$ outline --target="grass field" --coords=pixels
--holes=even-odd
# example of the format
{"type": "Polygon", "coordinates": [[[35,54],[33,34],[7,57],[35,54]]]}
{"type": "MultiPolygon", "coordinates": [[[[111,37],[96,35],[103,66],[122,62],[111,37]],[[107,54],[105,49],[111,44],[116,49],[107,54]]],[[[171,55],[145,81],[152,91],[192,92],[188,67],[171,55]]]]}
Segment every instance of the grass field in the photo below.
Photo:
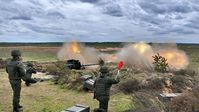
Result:
{"type": "MultiPolygon", "coordinates": [[[[21,103],[24,107],[24,112],[59,112],[78,103],[84,105],[88,105],[93,109],[99,106],[97,101],[93,99],[93,95],[92,93],[80,92],[64,89],[60,89],[60,87],[55,85],[51,84],[51,82],[42,82],[36,84],[29,87],[26,87],[24,83],[22,85],[21,99],[21,103]]],[[[12,108],[12,91],[8,80],[7,75],[3,70],[0,70],[0,77],[1,75],[0,82],[0,112],[11,112],[12,108]]],[[[110,112],[121,112],[125,110],[130,108],[131,101],[130,96],[125,95],[121,93],[119,93],[112,96],[111,95],[111,100],[109,105],[110,107],[110,112]]]]}
{"type": "Polygon", "coordinates": [[[5,59],[10,58],[10,51],[14,49],[18,49],[22,51],[23,59],[25,61],[32,61],[47,62],[57,61],[57,52],[59,51],[60,47],[45,47],[29,46],[19,46],[15,47],[0,47],[0,58],[1,58],[5,59]]]}

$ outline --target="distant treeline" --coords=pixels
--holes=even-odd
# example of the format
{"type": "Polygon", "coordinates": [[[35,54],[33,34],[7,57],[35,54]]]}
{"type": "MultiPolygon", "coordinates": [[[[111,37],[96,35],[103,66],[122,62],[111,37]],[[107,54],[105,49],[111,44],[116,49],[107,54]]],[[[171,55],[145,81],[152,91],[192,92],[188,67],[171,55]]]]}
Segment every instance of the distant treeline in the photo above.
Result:
{"type": "MultiPolygon", "coordinates": [[[[12,43],[0,42],[0,47],[5,47],[20,46],[32,46],[47,47],[60,47],[65,43],[63,42],[55,42],[39,43],[12,43]]],[[[98,47],[102,48],[105,47],[103,48],[108,47],[122,47],[127,44],[129,43],[126,42],[80,42],[83,44],[87,46],[94,47],[98,47]]],[[[177,47],[188,46],[198,46],[199,44],[191,44],[181,43],[176,44],[179,46],[177,47]]],[[[147,43],[151,45],[155,43],[147,43]]],[[[167,44],[165,43],[160,43],[163,44],[167,44]]],[[[133,43],[132,41],[131,43],[133,43]]]]}
{"type": "Polygon", "coordinates": [[[6,47],[19,46],[45,46],[43,47],[47,46],[45,47],[50,46],[62,46],[63,43],[59,42],[61,43],[0,43],[0,47],[6,47]]]}
{"type": "MultiPolygon", "coordinates": [[[[0,47],[5,47],[20,46],[33,46],[48,47],[59,47],[63,45],[65,43],[61,42],[48,42],[46,43],[0,43],[0,47]]],[[[107,47],[121,46],[124,44],[120,42],[82,42],[80,43],[87,45],[85,46],[97,47],[95,46],[104,47],[102,46],[107,47]]]]}

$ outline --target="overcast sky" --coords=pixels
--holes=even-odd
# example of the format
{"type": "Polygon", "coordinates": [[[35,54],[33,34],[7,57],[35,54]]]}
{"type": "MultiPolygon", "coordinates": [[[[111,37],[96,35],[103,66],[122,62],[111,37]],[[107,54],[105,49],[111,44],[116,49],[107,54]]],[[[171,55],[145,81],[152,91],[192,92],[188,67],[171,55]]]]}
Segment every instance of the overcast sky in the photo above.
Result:
{"type": "Polygon", "coordinates": [[[123,41],[127,42],[132,41],[161,42],[172,42],[195,43],[199,43],[199,0],[0,0],[0,42],[59,42],[75,40],[88,42],[119,41],[123,41]]]}

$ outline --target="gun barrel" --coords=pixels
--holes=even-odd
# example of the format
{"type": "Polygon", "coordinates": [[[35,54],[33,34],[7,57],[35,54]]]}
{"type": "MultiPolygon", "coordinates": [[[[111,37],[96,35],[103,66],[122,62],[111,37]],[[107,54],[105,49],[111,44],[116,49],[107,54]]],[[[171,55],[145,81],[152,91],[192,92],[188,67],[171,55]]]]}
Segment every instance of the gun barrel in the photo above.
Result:
{"type": "Polygon", "coordinates": [[[88,64],[84,65],[81,66],[89,66],[100,65],[98,64],[88,64]]]}

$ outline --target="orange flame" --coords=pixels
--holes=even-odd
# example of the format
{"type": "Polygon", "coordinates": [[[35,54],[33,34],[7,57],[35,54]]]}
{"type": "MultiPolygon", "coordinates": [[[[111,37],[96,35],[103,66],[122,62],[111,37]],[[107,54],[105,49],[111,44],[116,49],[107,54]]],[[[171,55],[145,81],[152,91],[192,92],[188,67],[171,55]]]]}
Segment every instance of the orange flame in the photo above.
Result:
{"type": "Polygon", "coordinates": [[[77,54],[81,53],[80,45],[75,41],[73,43],[72,41],[70,48],[71,46],[70,50],[71,49],[73,53],[77,54]]]}
{"type": "Polygon", "coordinates": [[[115,60],[117,58],[116,55],[111,55],[111,60],[115,60]]]}
{"type": "Polygon", "coordinates": [[[180,69],[184,68],[189,64],[188,59],[186,55],[187,54],[182,53],[178,51],[172,50],[163,50],[165,51],[161,51],[160,54],[167,59],[168,63],[169,63],[170,67],[175,67],[176,69],[180,69]]]}
{"type": "Polygon", "coordinates": [[[109,62],[115,62],[117,60],[117,56],[115,54],[111,54],[106,56],[106,60],[109,62]]]}
{"type": "Polygon", "coordinates": [[[134,43],[133,47],[138,53],[143,54],[147,52],[151,49],[151,46],[143,42],[140,42],[135,44],[134,43]]]}

